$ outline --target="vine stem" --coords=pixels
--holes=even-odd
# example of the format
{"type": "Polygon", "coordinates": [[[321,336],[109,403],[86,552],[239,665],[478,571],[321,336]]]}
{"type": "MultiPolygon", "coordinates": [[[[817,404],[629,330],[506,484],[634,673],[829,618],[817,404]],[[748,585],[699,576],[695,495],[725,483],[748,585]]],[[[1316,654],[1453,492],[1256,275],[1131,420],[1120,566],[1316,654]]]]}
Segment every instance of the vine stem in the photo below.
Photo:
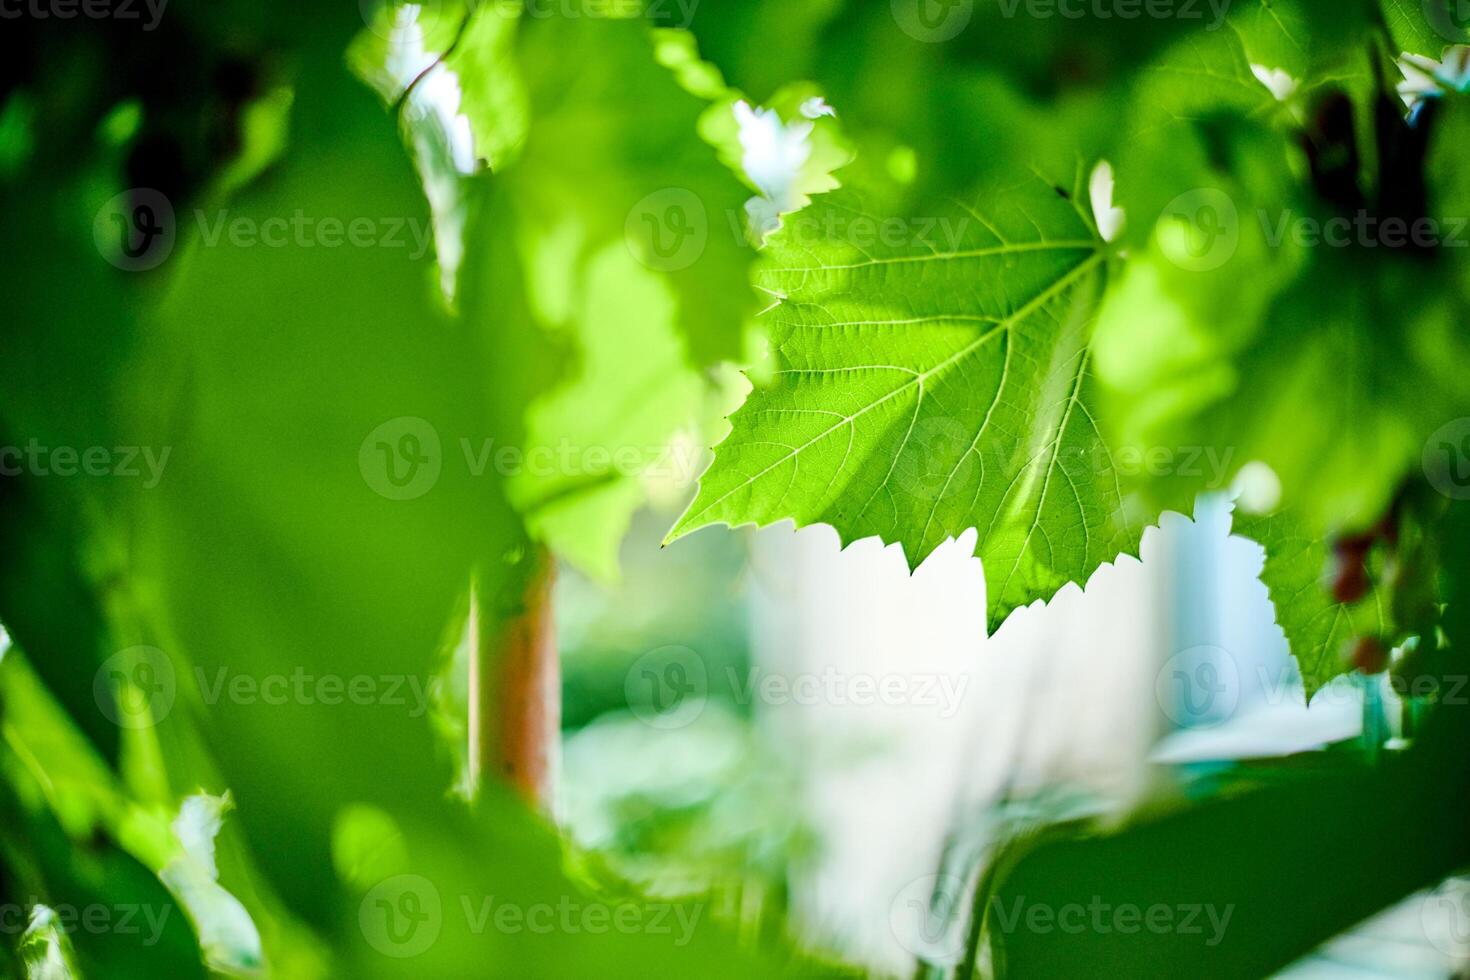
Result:
{"type": "Polygon", "coordinates": [[[468,627],[470,650],[468,732],[468,764],[471,786],[478,789],[485,777],[502,779],[532,805],[548,813],[553,811],[560,728],[560,667],[556,645],[551,595],[556,563],[544,548],[538,548],[516,610],[502,620],[502,608],[472,580],[468,627]]]}
{"type": "Polygon", "coordinates": [[[453,55],[466,35],[468,26],[474,14],[475,2],[471,1],[459,22],[454,36],[445,50],[434,57],[430,64],[421,69],[408,83],[394,101],[393,111],[397,114],[401,115],[413,92],[424,78],[441,66],[453,55]]]}

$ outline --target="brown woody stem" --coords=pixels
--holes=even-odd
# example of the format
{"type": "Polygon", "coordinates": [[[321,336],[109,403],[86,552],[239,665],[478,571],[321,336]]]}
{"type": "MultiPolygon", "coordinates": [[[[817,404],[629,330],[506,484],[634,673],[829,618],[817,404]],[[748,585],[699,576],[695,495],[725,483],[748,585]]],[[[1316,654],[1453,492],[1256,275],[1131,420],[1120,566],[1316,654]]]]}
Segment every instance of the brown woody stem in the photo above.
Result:
{"type": "Polygon", "coordinates": [[[470,647],[468,760],[472,785],[478,787],[484,777],[503,779],[531,804],[549,813],[553,810],[560,728],[560,670],[555,639],[551,594],[555,573],[554,559],[543,549],[538,549],[523,593],[509,616],[501,616],[503,608],[472,583],[468,627],[470,647]]]}

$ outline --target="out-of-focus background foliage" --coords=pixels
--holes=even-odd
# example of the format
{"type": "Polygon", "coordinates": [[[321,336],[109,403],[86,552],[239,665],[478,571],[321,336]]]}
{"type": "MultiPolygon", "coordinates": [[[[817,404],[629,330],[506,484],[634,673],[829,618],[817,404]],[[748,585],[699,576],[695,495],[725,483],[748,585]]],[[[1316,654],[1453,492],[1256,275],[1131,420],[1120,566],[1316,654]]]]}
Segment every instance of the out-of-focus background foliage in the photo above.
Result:
{"type": "MultiPolygon", "coordinates": [[[[0,425],[0,977],[875,976],[1449,976],[1470,960],[1463,707],[1469,430],[1463,330],[1470,279],[1452,241],[1399,253],[1274,241],[1256,213],[1317,219],[1357,209],[1464,225],[1468,31],[1449,0],[1245,0],[1172,4],[812,0],[274,3],[32,0],[0,8],[0,251],[5,276],[0,425]],[[923,322],[1020,321],[1044,307],[1055,344],[1020,348],[1019,372],[1071,362],[1092,438],[1141,455],[1091,455],[1064,419],[1048,442],[1079,516],[1042,488],[1028,530],[1006,488],[987,536],[944,498],[969,451],[941,425],[912,444],[894,420],[857,450],[883,479],[858,507],[852,477],[772,488],[744,470],[796,416],[868,412],[842,380],[814,387],[825,408],[783,403],[782,374],[874,372],[824,364],[887,338],[808,331],[923,322]],[[477,638],[527,615],[527,582],[552,562],[562,728],[553,798],[542,809],[468,766],[477,638]],[[868,506],[896,470],[911,492],[875,541],[868,506]],[[854,269],[916,261],[965,261],[931,277],[866,279],[854,269]],[[859,206],[900,221],[911,241],[857,241],[859,206]],[[1075,233],[1086,277],[1024,259],[1075,233]],[[703,486],[734,488],[685,513],[714,445],[730,435],[703,486]],[[1203,226],[1222,196],[1244,219],[1226,229],[1203,226]],[[1116,496],[1117,514],[1083,503],[1091,483],[1116,496]],[[1213,232],[1229,232],[1230,256],[1212,263],[1213,232]],[[1076,280],[1078,306],[1047,304],[1076,280]]],[[[1050,387],[1002,407],[1004,456],[1036,440],[1050,387]]]]}

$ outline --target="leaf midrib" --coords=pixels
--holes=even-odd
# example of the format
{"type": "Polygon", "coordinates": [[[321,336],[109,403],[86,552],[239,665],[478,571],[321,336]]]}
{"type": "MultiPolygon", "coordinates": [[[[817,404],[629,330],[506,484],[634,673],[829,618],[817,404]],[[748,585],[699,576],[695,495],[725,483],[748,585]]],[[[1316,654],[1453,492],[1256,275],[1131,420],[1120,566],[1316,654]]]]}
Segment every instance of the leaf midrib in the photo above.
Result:
{"type": "Polygon", "coordinates": [[[1011,314],[996,322],[995,326],[937,364],[915,375],[888,393],[819,433],[759,471],[732,487],[698,511],[687,514],[670,533],[665,543],[676,539],[705,515],[735,494],[748,488],[773,470],[798,456],[801,452],[830,435],[844,425],[850,425],[863,415],[917,385],[921,392],[924,382],[972,353],[990,338],[1004,333],[1043,306],[1102,261],[1106,254],[1095,240],[1083,243],[1094,251],[1088,256],[1011,314]]]}

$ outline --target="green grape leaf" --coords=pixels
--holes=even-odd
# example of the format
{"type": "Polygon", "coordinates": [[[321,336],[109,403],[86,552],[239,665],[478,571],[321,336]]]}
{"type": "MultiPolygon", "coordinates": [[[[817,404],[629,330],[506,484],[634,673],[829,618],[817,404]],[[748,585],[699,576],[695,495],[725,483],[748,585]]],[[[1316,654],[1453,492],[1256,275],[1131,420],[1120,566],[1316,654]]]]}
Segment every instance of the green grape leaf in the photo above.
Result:
{"type": "MultiPolygon", "coordinates": [[[[45,903],[56,911],[95,908],[133,909],[139,924],[133,928],[77,928],[76,918],[67,923],[64,960],[72,960],[79,975],[116,977],[125,980],[164,976],[187,978],[207,976],[199,944],[177,902],[153,873],[100,828],[86,836],[74,835],[48,804],[48,771],[41,767],[45,761],[25,754],[22,740],[8,736],[0,747],[0,815],[7,829],[0,847],[0,898],[9,910],[30,916],[34,903],[45,903]]],[[[52,970],[30,969],[26,976],[72,976],[71,972],[56,972],[57,958],[51,957],[52,970]]],[[[7,944],[19,940],[13,923],[7,927],[7,944]]]]}
{"type": "MultiPolygon", "coordinates": [[[[1229,462],[1226,479],[1252,460],[1267,464],[1280,481],[1281,494],[1314,532],[1365,527],[1381,516],[1401,481],[1418,467],[1424,439],[1433,430],[1470,410],[1464,389],[1449,382],[1455,366],[1467,364],[1465,343],[1449,335],[1457,314],[1453,298],[1429,286],[1412,263],[1386,255],[1373,271],[1357,256],[1326,247],[1309,250],[1306,268],[1272,296],[1262,281],[1238,274],[1252,317],[1233,315],[1229,333],[1212,331],[1188,296],[1190,275],[1155,253],[1139,258],[1101,316],[1099,371],[1121,400],[1113,405],[1121,443],[1144,447],[1192,447],[1229,462]]],[[[1155,475],[1153,492],[1167,503],[1180,501],[1205,488],[1199,471],[1173,470],[1155,475]]],[[[1238,270],[1251,269],[1253,260],[1243,259],[1238,270]]],[[[1294,261],[1280,251],[1283,266],[1294,261]]]]}
{"type": "Polygon", "coordinates": [[[604,581],[616,579],[618,546],[636,510],[644,501],[643,479],[678,478],[678,457],[671,444],[676,430],[689,427],[701,403],[702,380],[686,363],[683,346],[673,328],[674,302],[665,282],[641,266],[620,246],[611,246],[589,263],[580,309],[573,316],[582,357],[577,375],[533,403],[528,412],[526,457],[511,479],[507,494],[526,517],[530,531],[583,571],[604,581]]]}
{"type": "MultiPolygon", "coordinates": [[[[529,123],[527,97],[514,53],[521,13],[520,7],[499,3],[472,4],[464,0],[442,0],[428,5],[386,3],[367,18],[368,28],[360,32],[348,49],[347,60],[353,71],[399,112],[421,158],[429,144],[447,143],[449,129],[461,122],[466,128],[454,134],[472,146],[475,160],[497,171],[509,163],[524,141],[529,123]]],[[[452,156],[450,147],[433,145],[434,152],[452,156]]],[[[447,159],[441,166],[454,170],[460,161],[447,159]]]]}
{"type": "Polygon", "coordinates": [[[1365,157],[1371,152],[1375,82],[1367,53],[1370,49],[1367,17],[1351,3],[1335,13],[1330,26],[1322,26],[1323,15],[1313,4],[1253,2],[1232,9],[1227,30],[1184,38],[1139,73],[1131,94],[1124,137],[1111,154],[1117,168],[1118,198],[1128,210],[1130,240],[1136,245],[1146,244],[1161,213],[1179,195],[1219,182],[1209,172],[1213,167],[1247,184],[1284,168],[1260,147],[1259,131],[1275,133],[1274,157],[1285,158],[1286,144],[1279,134],[1290,133],[1292,142],[1324,93],[1345,92],[1351,100],[1360,149],[1365,157]]]}
{"type": "MultiPolygon", "coordinates": [[[[301,72],[289,150],[276,170],[223,206],[177,207],[177,243],[158,274],[156,302],[73,289],[64,318],[54,315],[55,280],[37,277],[15,309],[24,319],[18,366],[51,368],[7,390],[5,432],[82,442],[130,432],[137,445],[174,450],[156,487],[74,504],[56,481],[37,481],[51,501],[126,530],[127,568],[88,595],[158,647],[97,670],[87,647],[47,646],[86,686],[66,707],[163,742],[183,730],[204,729],[221,777],[240,802],[238,829],[270,883],[252,893],[273,907],[265,948],[274,973],[384,978],[432,975],[522,976],[531,962],[553,975],[689,975],[821,975],[741,943],[698,903],[641,904],[621,882],[613,898],[572,871],[558,833],[500,786],[486,786],[472,809],[447,794],[452,776],[432,710],[444,645],[473,570],[499,595],[524,538],[496,469],[472,470],[461,446],[484,439],[521,446],[526,397],[545,377],[522,351],[528,331],[495,327],[532,324],[518,291],[494,291],[495,278],[472,276],[464,304],[502,321],[454,319],[444,307],[428,251],[428,204],[390,117],[342,67],[339,49],[321,53],[301,72]],[[380,811],[414,862],[381,881],[342,882],[331,847],[338,812],[349,806],[380,811]],[[621,923],[624,907],[677,922],[679,929],[487,930],[497,904],[594,909],[621,923]],[[125,710],[93,692],[113,674],[139,689],[125,710]],[[282,956],[283,937],[305,927],[313,963],[282,956]],[[110,343],[135,315],[147,329],[114,360],[110,343]],[[434,915],[402,925],[392,915],[404,897],[434,915]],[[106,393],[76,412],[77,376],[106,393]],[[263,236],[296,216],[299,233],[273,245],[263,236]],[[280,698],[264,693],[271,678],[295,688],[280,698]],[[342,226],[376,229],[343,241],[342,226]]],[[[99,836],[68,840],[40,786],[12,800],[21,775],[10,739],[0,754],[0,817],[10,831],[0,850],[0,890],[79,904],[159,908],[172,901],[153,875],[99,836]],[[16,880],[15,870],[35,868],[37,883],[16,880]]],[[[79,963],[87,976],[201,976],[200,947],[177,910],[151,948],[141,932],[75,935],[79,963]]],[[[44,237],[67,237],[82,267],[72,279],[119,275],[92,246],[93,208],[54,211],[44,237]]],[[[471,272],[495,260],[519,283],[511,224],[500,224],[499,251],[475,250],[471,272]]],[[[610,295],[602,280],[623,270],[618,263],[590,277],[587,302],[610,295]]],[[[25,722],[7,688],[6,722],[25,722]]],[[[610,372],[600,347],[583,367],[610,372]]],[[[590,319],[607,345],[618,327],[590,319]]],[[[680,347],[664,317],[666,352],[680,347]]],[[[221,847],[222,875],[239,859],[221,847]]],[[[603,246],[632,263],[620,241],[603,246]]]]}
{"type": "MultiPolygon", "coordinates": [[[[1432,127],[1425,170],[1427,177],[1430,214],[1436,221],[1447,246],[1461,252],[1470,246],[1470,158],[1464,149],[1470,144],[1470,94],[1439,97],[1433,108],[1432,127]]],[[[1446,271],[1455,277],[1463,300],[1470,304],[1470,261],[1445,262],[1446,271]]],[[[1437,357],[1431,363],[1444,363],[1437,357]]],[[[1463,332],[1456,328],[1454,335],[1463,332]]]]}
{"type": "Polygon", "coordinates": [[[462,110],[473,134],[476,154],[495,171],[508,164],[524,139],[529,122],[524,85],[515,67],[514,52],[519,10],[499,2],[473,5],[452,50],[445,54],[445,66],[457,75],[462,95],[462,110]]]}
{"type": "MultiPolygon", "coordinates": [[[[689,26],[710,58],[724,69],[734,85],[749,92],[755,100],[765,103],[770,95],[795,78],[807,77],[816,54],[820,51],[824,32],[838,19],[855,19],[860,11],[850,11],[848,0],[817,0],[797,5],[778,0],[756,0],[739,4],[701,4],[693,9],[694,16],[689,26]],[[751,43],[751,38],[759,38],[759,43],[751,43]]],[[[879,13],[888,16],[886,8],[879,13]]]]}
{"type": "Polygon", "coordinates": [[[1458,0],[1382,0],[1382,13],[1392,41],[1400,50],[1438,60],[1448,45],[1470,43],[1470,26],[1461,13],[1463,6],[1458,0]]]}
{"type": "MultiPolygon", "coordinates": [[[[1215,335],[1181,296],[1177,271],[1156,254],[1140,258],[1101,316],[1100,374],[1121,396],[1113,406],[1122,445],[1191,449],[1228,462],[1226,482],[1247,462],[1265,462],[1279,480],[1282,495],[1315,532],[1367,526],[1383,513],[1400,481],[1417,466],[1425,436],[1465,407],[1465,397],[1417,362],[1412,347],[1451,314],[1444,301],[1403,269],[1403,278],[1375,277],[1347,255],[1317,254],[1311,267],[1265,303],[1263,314],[1232,324],[1235,336],[1215,335]],[[1378,328],[1392,322],[1411,342],[1378,328]],[[1127,365],[1116,352],[1136,351],[1127,365]]],[[[1200,470],[1177,469],[1153,474],[1153,493],[1165,502],[1179,502],[1208,487],[1200,470]]],[[[1257,308],[1261,295],[1247,298],[1257,308]]],[[[1462,349],[1453,363],[1465,363],[1462,349]]]]}
{"type": "MultiPolygon", "coordinates": [[[[740,351],[745,319],[755,306],[747,269],[754,255],[740,232],[749,191],[701,136],[701,119],[713,111],[705,97],[718,97],[728,115],[727,90],[694,50],[687,35],[663,31],[656,40],[641,21],[541,18],[523,24],[509,68],[525,88],[531,112],[523,144],[500,172],[469,190],[480,216],[469,225],[463,310],[502,362],[518,368],[495,386],[503,410],[527,412],[527,432],[516,446],[478,447],[478,465],[500,464],[502,449],[510,453],[509,494],[533,535],[585,572],[603,580],[616,578],[618,543],[634,512],[646,500],[645,480],[669,475],[672,436],[695,421],[703,384],[689,363],[708,364],[740,351]]],[[[461,76],[468,106],[487,97],[475,75],[461,76]]]]}
{"type": "Polygon", "coordinates": [[[480,338],[452,321],[442,308],[427,248],[428,205],[390,117],[335,60],[305,77],[294,115],[292,149],[275,176],[241,193],[226,212],[233,223],[261,229],[297,213],[315,222],[368,223],[377,233],[331,249],[306,238],[276,247],[225,233],[213,238],[193,215],[182,227],[174,281],[130,376],[128,409],[151,420],[150,444],[176,447],[165,478],[140,503],[134,521],[136,567],[150,634],[162,651],[155,669],[173,674],[177,701],[155,728],[162,735],[206,717],[211,750],[240,804],[240,826],[251,841],[274,841],[257,852],[287,906],[320,923],[336,899],[326,843],[336,809],[348,801],[407,808],[441,795],[451,777],[424,704],[411,706],[437,670],[444,632],[476,566],[488,590],[523,535],[494,472],[473,473],[460,449],[464,441],[514,441],[515,417],[491,411],[484,394],[488,355],[480,338]],[[234,676],[290,676],[298,670],[317,676],[399,676],[405,697],[367,708],[298,698],[262,711],[262,701],[228,696],[234,676]],[[315,772],[296,765],[302,745],[312,745],[315,772]]]}
{"type": "MultiPolygon", "coordinates": [[[[1230,107],[1245,113],[1269,112],[1276,102],[1271,92],[1254,74],[1247,42],[1261,36],[1259,46],[1278,56],[1284,51],[1297,52],[1290,43],[1269,44],[1263,39],[1271,36],[1263,32],[1241,30],[1184,39],[1140,75],[1140,116],[1185,116],[1230,107]]],[[[1293,56],[1291,68],[1300,62],[1293,56]]],[[[1268,67],[1283,68],[1288,66],[1273,64],[1268,67]]]]}
{"type": "Polygon", "coordinates": [[[1092,310],[1104,282],[1107,253],[1078,194],[1029,179],[939,215],[911,220],[873,218],[851,192],[832,194],[786,221],[757,280],[780,299],[767,317],[774,356],[771,382],[752,391],[672,538],[712,523],[828,522],[848,541],[870,536],[901,543],[912,567],[948,538],[977,527],[994,628],[1016,607],[1050,596],[1068,581],[1084,582],[1098,566],[1136,548],[1142,528],[1126,516],[1118,475],[1095,425],[1089,344],[1092,310]]]}
{"type": "Polygon", "coordinates": [[[1349,669],[1343,658],[1344,647],[1356,636],[1382,636],[1390,620],[1385,598],[1372,568],[1369,573],[1372,584],[1368,595],[1354,604],[1335,602],[1323,577],[1331,556],[1327,539],[1284,510],[1265,515],[1245,513],[1236,507],[1233,532],[1264,547],[1265,559],[1260,577],[1275,608],[1277,623],[1287,639],[1289,650],[1298,663],[1308,698],[1333,678],[1349,669]]]}
{"type": "Polygon", "coordinates": [[[1297,78],[1311,83],[1323,81],[1345,63],[1353,63],[1371,42],[1371,33],[1376,25],[1375,12],[1376,0],[1248,0],[1232,5],[1228,23],[1233,33],[1237,34],[1250,63],[1288,70],[1297,78]]]}
{"type": "MultiPolygon", "coordinates": [[[[1161,448],[1228,461],[1219,475],[1178,468],[1148,474],[1147,495],[1157,505],[1180,508],[1203,489],[1222,489],[1247,462],[1264,462],[1279,479],[1281,498],[1314,533],[1365,527],[1380,517],[1402,480],[1417,469],[1426,435],[1470,409],[1464,386],[1453,383],[1470,354],[1462,335],[1464,301],[1426,272],[1450,266],[1453,250],[1410,247],[1408,221],[1391,224],[1364,205],[1333,208],[1301,177],[1311,169],[1297,139],[1227,106],[1212,115],[1182,120],[1138,140],[1138,153],[1119,162],[1120,186],[1135,250],[1098,316],[1096,361],[1114,445],[1145,454],[1161,448]],[[1148,154],[1165,150],[1163,166],[1147,168],[1148,154]],[[1224,478],[1211,486],[1201,479],[1212,474],[1224,478]]],[[[1332,187],[1358,187],[1351,172],[1332,187]]]]}
{"type": "Polygon", "coordinates": [[[676,295],[679,324],[692,360],[700,366],[740,355],[745,321],[756,308],[748,272],[755,255],[741,231],[748,191],[699,134],[699,123],[708,103],[683,88],[673,71],[658,62],[651,30],[639,20],[542,18],[523,24],[517,49],[519,68],[527,92],[531,123],[515,166],[504,173],[526,255],[533,307],[549,325],[561,325],[575,303],[579,266],[612,242],[628,249],[646,267],[667,280],[676,295]]]}

